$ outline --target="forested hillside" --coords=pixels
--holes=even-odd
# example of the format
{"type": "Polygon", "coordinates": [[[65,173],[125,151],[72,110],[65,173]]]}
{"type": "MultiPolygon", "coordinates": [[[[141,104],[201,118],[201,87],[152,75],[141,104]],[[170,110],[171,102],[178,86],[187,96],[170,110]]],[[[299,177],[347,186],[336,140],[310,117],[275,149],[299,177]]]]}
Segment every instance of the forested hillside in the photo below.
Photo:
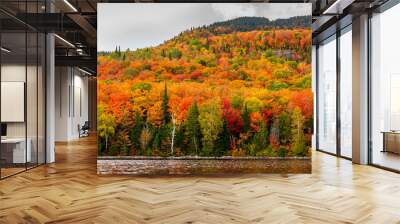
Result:
{"type": "Polygon", "coordinates": [[[222,27],[226,28],[231,32],[244,32],[254,30],[266,29],[271,28],[275,29],[290,28],[309,28],[311,25],[311,16],[299,16],[297,17],[293,17],[286,19],[269,20],[268,18],[262,17],[241,17],[234,19],[226,21],[221,22],[217,22],[209,26],[205,26],[206,28],[211,30],[214,34],[218,34],[218,29],[222,28],[222,27]]]}
{"type": "Polygon", "coordinates": [[[189,155],[214,156],[307,156],[312,130],[313,106],[313,96],[311,90],[311,30],[304,27],[306,18],[293,17],[294,24],[286,25],[289,20],[276,21],[255,17],[243,17],[237,19],[188,30],[156,47],[122,51],[117,48],[114,52],[98,54],[98,120],[99,148],[100,154],[115,155],[145,155],[174,156],[189,155]]]}

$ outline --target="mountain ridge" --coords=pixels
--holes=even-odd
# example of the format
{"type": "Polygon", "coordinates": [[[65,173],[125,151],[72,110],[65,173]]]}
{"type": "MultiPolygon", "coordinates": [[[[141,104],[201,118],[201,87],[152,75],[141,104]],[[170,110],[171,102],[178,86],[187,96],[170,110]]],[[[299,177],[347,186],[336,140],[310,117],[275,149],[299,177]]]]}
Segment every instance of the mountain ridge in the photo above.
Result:
{"type": "MultiPolygon", "coordinates": [[[[227,20],[213,23],[208,25],[204,25],[199,27],[192,27],[180,33],[158,45],[149,47],[139,48],[135,50],[138,50],[148,48],[156,48],[166,44],[171,41],[178,41],[182,37],[188,34],[197,37],[203,37],[207,36],[211,34],[216,35],[220,35],[232,33],[237,32],[246,32],[258,30],[277,29],[309,28],[310,28],[311,24],[311,16],[298,16],[282,19],[271,20],[267,18],[263,17],[254,17],[245,16],[227,20]],[[196,31],[199,31],[196,35],[196,31]]],[[[113,51],[100,51],[97,53],[104,54],[108,54],[113,51]]],[[[116,49],[117,51],[118,45],[116,49]]]]}
{"type": "Polygon", "coordinates": [[[218,22],[213,23],[207,26],[203,26],[204,28],[209,29],[215,32],[218,32],[218,28],[222,27],[229,28],[231,33],[236,31],[245,32],[259,29],[276,28],[307,28],[311,26],[311,16],[297,16],[283,19],[271,20],[267,18],[263,17],[250,17],[246,16],[244,17],[239,17],[232,19],[224,21],[218,22]]]}

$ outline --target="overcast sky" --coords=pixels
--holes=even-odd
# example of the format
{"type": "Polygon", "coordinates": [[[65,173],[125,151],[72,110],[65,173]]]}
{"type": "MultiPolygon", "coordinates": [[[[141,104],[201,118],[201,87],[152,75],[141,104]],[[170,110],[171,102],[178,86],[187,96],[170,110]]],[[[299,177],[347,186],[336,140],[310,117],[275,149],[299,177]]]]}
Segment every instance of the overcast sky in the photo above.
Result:
{"type": "Polygon", "coordinates": [[[98,3],[98,51],[107,51],[114,50],[117,45],[121,46],[121,50],[142,48],[158,45],[182,32],[192,27],[197,27],[244,16],[252,16],[265,17],[274,20],[278,18],[286,18],[294,16],[307,15],[311,15],[311,4],[305,3],[284,3],[280,4],[276,3],[176,3],[172,4],[162,3],[98,3]]]}

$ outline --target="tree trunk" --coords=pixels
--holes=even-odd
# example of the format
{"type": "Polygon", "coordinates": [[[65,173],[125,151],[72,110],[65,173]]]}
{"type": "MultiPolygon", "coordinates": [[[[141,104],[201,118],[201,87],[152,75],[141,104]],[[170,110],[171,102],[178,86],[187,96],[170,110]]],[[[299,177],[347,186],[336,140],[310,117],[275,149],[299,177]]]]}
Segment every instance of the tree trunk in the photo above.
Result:
{"type": "Polygon", "coordinates": [[[197,143],[196,138],[193,138],[194,144],[195,145],[196,157],[198,154],[197,143]]]}
{"type": "Polygon", "coordinates": [[[176,120],[173,114],[172,113],[172,118],[173,128],[172,132],[171,145],[171,154],[175,153],[174,152],[174,140],[176,128],[176,120]]]}
{"type": "Polygon", "coordinates": [[[106,145],[106,151],[108,151],[108,137],[107,135],[105,139],[106,143],[105,141],[106,145]]]}

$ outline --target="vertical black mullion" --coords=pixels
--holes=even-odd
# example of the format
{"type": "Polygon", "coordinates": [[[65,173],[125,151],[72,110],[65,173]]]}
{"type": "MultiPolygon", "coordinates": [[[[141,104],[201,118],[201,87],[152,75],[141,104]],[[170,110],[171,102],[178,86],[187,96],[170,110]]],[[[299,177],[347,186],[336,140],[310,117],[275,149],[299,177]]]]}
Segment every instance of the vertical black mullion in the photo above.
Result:
{"type": "Polygon", "coordinates": [[[315,100],[316,108],[315,113],[316,111],[315,117],[316,127],[315,125],[316,146],[317,151],[319,148],[319,108],[319,44],[317,44],[316,47],[316,57],[315,55],[316,65],[315,67],[316,71],[315,75],[316,85],[316,96],[315,100]]]}
{"type": "Polygon", "coordinates": [[[372,51],[372,31],[371,27],[372,11],[368,11],[367,30],[367,45],[368,49],[367,56],[367,67],[368,65],[367,74],[367,118],[368,122],[367,127],[367,132],[368,138],[367,136],[368,146],[367,144],[368,150],[368,157],[367,155],[368,164],[373,164],[372,139],[372,99],[371,95],[373,90],[372,89],[372,82],[371,84],[372,79],[371,74],[372,76],[372,65],[371,61],[372,51]]]}
{"type": "Polygon", "coordinates": [[[336,33],[336,152],[337,156],[341,157],[341,117],[340,110],[341,112],[340,104],[341,100],[340,93],[341,73],[340,56],[340,33],[341,35],[339,28],[336,29],[338,29],[336,33]]]}
{"type": "Polygon", "coordinates": [[[320,1],[316,0],[318,1],[315,1],[315,3],[316,7],[315,7],[317,12],[319,12],[321,10],[321,6],[320,1]]]}
{"type": "MultiPolygon", "coordinates": [[[[44,141],[44,163],[47,163],[47,144],[48,146],[47,139],[47,124],[48,126],[47,117],[47,81],[48,77],[47,60],[48,60],[47,55],[48,33],[46,31],[44,34],[44,80],[44,137],[43,135],[44,141]]],[[[45,0],[44,5],[45,3],[45,13],[48,13],[48,0],[45,0]]]]}
{"type": "MultiPolygon", "coordinates": [[[[36,31],[36,60],[37,58],[36,65],[36,166],[40,165],[39,164],[39,83],[39,58],[39,33],[40,32],[36,31]]],[[[36,3],[36,12],[38,15],[39,11],[39,1],[37,0],[36,3]]]]}
{"type": "MultiPolygon", "coordinates": [[[[27,138],[27,114],[27,84],[28,62],[28,27],[26,23],[25,24],[25,86],[24,91],[25,89],[24,97],[25,95],[24,106],[24,110],[25,130],[25,170],[27,170],[27,157],[28,159],[27,152],[28,145],[27,138]]],[[[28,9],[27,4],[28,4],[27,0],[25,2],[25,21],[27,21],[27,12],[28,14],[27,7],[28,9]]]]}
{"type": "MultiPolygon", "coordinates": [[[[47,42],[48,34],[49,33],[45,32],[44,37],[44,57],[43,55],[44,61],[44,105],[44,137],[43,135],[44,141],[44,163],[47,163],[47,150],[48,152],[47,145],[48,145],[47,140],[47,124],[48,126],[47,117],[47,81],[48,77],[47,66],[47,46],[48,40],[47,42]]],[[[46,14],[47,12],[47,1],[46,3],[46,14]]]]}

